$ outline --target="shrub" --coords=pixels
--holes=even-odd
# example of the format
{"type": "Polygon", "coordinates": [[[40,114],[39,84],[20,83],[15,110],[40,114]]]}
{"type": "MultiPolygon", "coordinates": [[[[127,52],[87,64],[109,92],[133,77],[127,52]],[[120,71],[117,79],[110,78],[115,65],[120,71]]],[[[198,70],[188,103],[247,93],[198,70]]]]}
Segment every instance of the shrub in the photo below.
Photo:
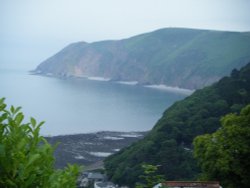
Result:
{"type": "Polygon", "coordinates": [[[38,124],[34,118],[30,118],[30,122],[26,123],[22,123],[25,115],[21,112],[20,113],[21,107],[16,108],[12,106],[8,111],[3,97],[0,101],[0,187],[8,187],[27,188],[32,187],[56,188],[63,187],[65,188],[76,187],[76,180],[78,175],[79,167],[70,165],[63,170],[58,170],[54,169],[54,164],[55,160],[53,154],[55,147],[50,145],[45,138],[39,135],[40,128],[44,122],[39,123],[38,124]]]}

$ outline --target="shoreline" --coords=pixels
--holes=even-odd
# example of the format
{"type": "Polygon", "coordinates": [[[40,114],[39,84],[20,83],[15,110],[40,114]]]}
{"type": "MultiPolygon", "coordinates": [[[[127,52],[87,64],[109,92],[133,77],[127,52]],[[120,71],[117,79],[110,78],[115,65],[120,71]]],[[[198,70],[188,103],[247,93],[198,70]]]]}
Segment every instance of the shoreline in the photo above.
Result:
{"type": "Polygon", "coordinates": [[[68,163],[82,165],[86,166],[93,165],[103,160],[110,155],[114,154],[118,152],[122,149],[129,146],[133,143],[142,139],[149,133],[147,132],[114,132],[102,131],[104,132],[91,133],[71,135],[58,136],[46,137],[45,138],[51,145],[55,145],[57,143],[61,143],[57,147],[54,154],[56,159],[55,162],[55,168],[64,168],[68,163]]]}
{"type": "Polygon", "coordinates": [[[82,77],[77,76],[77,78],[86,78],[88,80],[98,81],[102,81],[113,82],[118,84],[134,86],[141,86],[147,88],[155,89],[159,90],[164,91],[175,93],[186,95],[190,95],[196,90],[187,89],[178,87],[170,86],[163,84],[151,84],[153,85],[141,84],[140,82],[136,81],[122,81],[124,80],[115,81],[110,78],[98,77],[86,77],[82,76],[82,77]]]}
{"type": "Polygon", "coordinates": [[[111,79],[110,78],[98,77],[84,77],[88,79],[88,80],[101,81],[111,81],[111,79]]]}
{"type": "Polygon", "coordinates": [[[128,85],[134,86],[139,84],[139,82],[137,81],[116,81],[115,83],[119,84],[128,85]]]}
{"type": "Polygon", "coordinates": [[[112,78],[102,77],[92,76],[76,75],[64,76],[66,77],[60,76],[56,76],[51,73],[42,73],[38,71],[29,71],[30,74],[34,75],[38,75],[51,77],[62,78],[75,78],[84,79],[92,81],[109,82],[125,85],[134,86],[141,86],[147,88],[153,89],[170,92],[174,93],[181,94],[188,96],[192,94],[195,90],[188,89],[175,86],[171,86],[163,84],[142,84],[138,81],[134,81],[116,80],[112,80],[112,78]]]}
{"type": "Polygon", "coordinates": [[[188,95],[190,95],[196,90],[193,90],[182,88],[177,87],[169,86],[162,84],[158,84],[160,85],[144,85],[144,87],[155,89],[167,91],[177,93],[188,95]]]}
{"type": "Polygon", "coordinates": [[[150,131],[152,130],[142,131],[114,131],[110,130],[110,131],[105,130],[101,130],[99,131],[88,132],[82,133],[75,133],[65,134],[51,135],[41,134],[41,136],[48,138],[58,137],[71,136],[75,136],[90,135],[107,134],[120,134],[120,137],[132,137],[134,138],[139,137],[143,134],[145,134],[149,132],[150,131]]]}

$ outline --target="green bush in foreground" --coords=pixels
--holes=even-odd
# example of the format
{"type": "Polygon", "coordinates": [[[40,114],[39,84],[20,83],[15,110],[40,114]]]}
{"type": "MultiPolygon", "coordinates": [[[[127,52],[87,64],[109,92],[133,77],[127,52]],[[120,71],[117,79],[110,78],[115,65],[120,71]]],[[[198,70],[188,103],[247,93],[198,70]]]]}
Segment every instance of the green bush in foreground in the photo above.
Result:
{"type": "Polygon", "coordinates": [[[54,160],[53,154],[55,147],[52,147],[43,137],[39,135],[40,128],[44,122],[38,124],[34,118],[31,118],[29,123],[23,123],[24,116],[22,112],[20,112],[20,107],[16,108],[11,106],[10,111],[6,109],[6,104],[4,103],[4,99],[0,99],[0,187],[26,188],[30,187],[58,188],[62,187],[67,188],[76,187],[76,180],[78,175],[79,167],[70,165],[63,170],[54,170],[54,160]]]}

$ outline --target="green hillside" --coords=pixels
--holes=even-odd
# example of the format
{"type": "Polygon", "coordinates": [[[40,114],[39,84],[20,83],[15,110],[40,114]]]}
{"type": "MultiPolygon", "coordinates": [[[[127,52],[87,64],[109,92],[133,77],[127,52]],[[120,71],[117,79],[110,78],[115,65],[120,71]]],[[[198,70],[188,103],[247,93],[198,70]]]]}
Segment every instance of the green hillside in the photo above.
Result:
{"type": "Polygon", "coordinates": [[[121,151],[107,158],[105,162],[105,167],[109,177],[113,181],[119,184],[123,184],[133,186],[142,172],[141,166],[143,163],[159,165],[160,173],[164,174],[167,180],[187,180],[196,179],[200,170],[197,166],[193,156],[193,148],[192,143],[194,138],[198,135],[215,132],[220,126],[219,120],[222,116],[231,112],[237,113],[245,106],[250,103],[250,63],[249,63],[239,71],[235,69],[232,72],[230,77],[225,77],[221,79],[213,85],[197,91],[190,96],[181,101],[177,102],[164,112],[162,117],[148,135],[144,139],[121,151]]]}
{"type": "Polygon", "coordinates": [[[78,76],[94,76],[110,78],[114,80],[137,81],[142,84],[165,84],[171,86],[177,86],[182,88],[193,89],[201,88],[218,80],[222,77],[228,75],[233,68],[239,68],[245,65],[250,59],[250,32],[229,32],[174,28],[167,28],[121,40],[113,41],[105,41],[90,43],[80,42],[71,44],[53,56],[43,62],[36,68],[35,72],[39,74],[47,74],[59,77],[78,76]]]}

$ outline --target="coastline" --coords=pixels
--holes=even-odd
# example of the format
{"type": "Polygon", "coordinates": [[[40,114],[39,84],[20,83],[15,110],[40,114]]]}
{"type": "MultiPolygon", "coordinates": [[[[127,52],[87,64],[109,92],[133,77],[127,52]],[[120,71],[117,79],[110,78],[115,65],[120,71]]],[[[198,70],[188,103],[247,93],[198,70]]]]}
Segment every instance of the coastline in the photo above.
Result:
{"type": "Polygon", "coordinates": [[[98,77],[84,77],[88,79],[88,80],[101,81],[105,81],[114,82],[118,84],[128,85],[133,86],[139,86],[137,85],[144,87],[154,89],[170,92],[186,95],[190,95],[196,90],[192,90],[178,87],[170,86],[163,84],[155,84],[149,85],[141,84],[140,82],[136,81],[122,81],[124,80],[115,81],[110,78],[98,77]]]}
{"type": "Polygon", "coordinates": [[[116,83],[126,85],[133,85],[131,86],[136,85],[137,85],[140,83],[137,81],[116,81],[116,83]]]}
{"type": "Polygon", "coordinates": [[[177,87],[170,86],[163,84],[155,84],[149,85],[141,84],[140,82],[136,81],[122,81],[124,80],[115,81],[110,78],[98,77],[85,77],[81,76],[83,77],[77,77],[80,78],[85,78],[89,80],[97,81],[101,81],[114,82],[118,84],[134,86],[140,86],[153,89],[157,89],[158,90],[170,92],[180,94],[187,95],[187,96],[192,94],[195,90],[193,90],[177,87]]]}
{"type": "Polygon", "coordinates": [[[158,84],[160,85],[144,85],[144,87],[155,89],[167,91],[186,95],[190,95],[196,90],[192,90],[176,87],[169,86],[162,84],[158,84]]]}
{"type": "Polygon", "coordinates": [[[73,78],[86,79],[92,81],[110,82],[114,82],[114,83],[132,86],[141,86],[146,88],[155,89],[163,91],[175,93],[185,95],[187,96],[192,94],[195,90],[188,89],[175,86],[171,86],[163,84],[152,84],[150,85],[146,84],[142,84],[138,81],[134,80],[135,81],[116,80],[112,80],[112,78],[102,77],[92,76],[76,75],[60,76],[56,76],[51,73],[43,73],[39,71],[30,71],[30,74],[35,75],[47,76],[51,77],[64,78],[73,78]]]}
{"type": "Polygon", "coordinates": [[[148,132],[125,132],[105,131],[101,131],[101,132],[70,135],[66,135],[45,137],[48,142],[53,145],[60,143],[55,151],[55,159],[56,157],[55,166],[57,168],[64,168],[69,163],[73,164],[77,164],[87,166],[95,164],[102,161],[107,157],[115,153],[119,152],[122,148],[127,147],[133,143],[145,137],[148,132]]]}
{"type": "Polygon", "coordinates": [[[98,77],[85,77],[89,80],[100,81],[110,81],[111,79],[110,78],[98,77]]]}

